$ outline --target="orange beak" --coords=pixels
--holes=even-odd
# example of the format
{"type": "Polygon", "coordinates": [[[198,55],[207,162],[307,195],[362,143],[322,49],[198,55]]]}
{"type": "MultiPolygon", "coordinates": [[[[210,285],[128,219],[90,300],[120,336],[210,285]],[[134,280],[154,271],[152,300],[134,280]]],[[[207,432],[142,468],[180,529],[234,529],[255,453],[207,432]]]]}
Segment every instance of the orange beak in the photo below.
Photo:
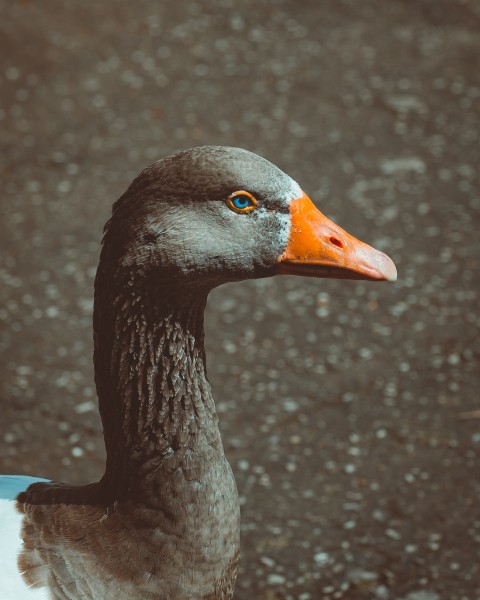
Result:
{"type": "Polygon", "coordinates": [[[291,231],[285,252],[278,259],[279,274],[292,274],[319,277],[374,280],[379,281],[395,281],[397,277],[396,267],[391,259],[385,254],[360,241],[349,234],[322,214],[307,196],[303,196],[291,202],[291,231]]]}

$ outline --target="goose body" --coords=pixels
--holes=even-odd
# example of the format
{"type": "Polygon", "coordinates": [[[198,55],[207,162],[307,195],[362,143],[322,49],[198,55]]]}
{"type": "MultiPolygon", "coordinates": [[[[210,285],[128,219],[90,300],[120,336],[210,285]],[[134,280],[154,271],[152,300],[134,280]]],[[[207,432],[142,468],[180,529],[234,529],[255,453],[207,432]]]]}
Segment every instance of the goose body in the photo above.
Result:
{"type": "Polygon", "coordinates": [[[227,600],[232,598],[239,555],[239,505],[234,477],[224,454],[205,363],[203,317],[207,295],[214,287],[227,282],[285,273],[313,276],[394,281],[396,269],[388,257],[352,237],[317,211],[297,183],[270,162],[239,148],[205,146],[188,150],[154,163],[140,174],[113,207],[112,217],[106,226],[95,286],[94,329],[95,378],[107,452],[106,471],[100,482],[78,487],[26,477],[0,476],[0,596],[2,600],[54,599],[71,600],[143,600],[227,600]]]}

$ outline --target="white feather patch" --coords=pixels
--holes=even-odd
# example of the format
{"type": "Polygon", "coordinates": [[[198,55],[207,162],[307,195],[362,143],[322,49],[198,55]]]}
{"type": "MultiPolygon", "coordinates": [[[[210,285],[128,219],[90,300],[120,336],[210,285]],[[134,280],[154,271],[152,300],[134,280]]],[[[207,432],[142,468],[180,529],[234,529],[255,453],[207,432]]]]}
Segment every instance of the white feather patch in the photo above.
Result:
{"type": "Polygon", "coordinates": [[[292,200],[300,197],[304,194],[301,188],[297,182],[291,178],[288,179],[290,179],[291,187],[289,191],[288,197],[286,199],[291,201],[292,200]]]}
{"type": "Polygon", "coordinates": [[[22,515],[17,511],[15,497],[33,483],[46,480],[29,477],[13,476],[0,476],[0,600],[52,600],[47,588],[30,588],[22,577],[18,564],[18,559],[23,543],[21,536],[22,515]]]}

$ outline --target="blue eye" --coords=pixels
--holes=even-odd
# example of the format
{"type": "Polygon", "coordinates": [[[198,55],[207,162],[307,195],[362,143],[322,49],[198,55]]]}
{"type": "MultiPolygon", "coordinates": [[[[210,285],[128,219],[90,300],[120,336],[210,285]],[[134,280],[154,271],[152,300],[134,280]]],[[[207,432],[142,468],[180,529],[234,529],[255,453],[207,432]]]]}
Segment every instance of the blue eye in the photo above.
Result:
{"type": "Polygon", "coordinates": [[[227,201],[228,207],[235,212],[240,213],[247,213],[252,211],[257,208],[257,202],[254,196],[248,192],[244,191],[237,191],[230,195],[227,201]]]}
{"type": "Polygon", "coordinates": [[[247,207],[250,203],[250,198],[249,198],[245,196],[237,196],[232,199],[232,203],[236,208],[243,209],[247,207]]]}

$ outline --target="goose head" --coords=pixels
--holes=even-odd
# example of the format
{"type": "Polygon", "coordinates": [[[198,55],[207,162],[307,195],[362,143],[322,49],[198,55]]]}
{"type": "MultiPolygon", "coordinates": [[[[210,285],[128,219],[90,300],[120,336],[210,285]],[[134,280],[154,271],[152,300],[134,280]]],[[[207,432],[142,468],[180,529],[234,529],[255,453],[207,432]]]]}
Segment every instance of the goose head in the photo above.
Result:
{"type": "Polygon", "coordinates": [[[203,146],[184,151],[159,161],[146,168],[134,181],[123,196],[115,203],[111,219],[106,227],[104,253],[110,254],[102,264],[116,264],[116,273],[138,282],[139,277],[153,283],[161,273],[161,279],[182,288],[209,289],[225,282],[284,274],[296,274],[309,276],[392,281],[396,279],[396,268],[388,256],[356,239],[322,214],[294,180],[270,162],[246,150],[231,147],[203,146]]]}

